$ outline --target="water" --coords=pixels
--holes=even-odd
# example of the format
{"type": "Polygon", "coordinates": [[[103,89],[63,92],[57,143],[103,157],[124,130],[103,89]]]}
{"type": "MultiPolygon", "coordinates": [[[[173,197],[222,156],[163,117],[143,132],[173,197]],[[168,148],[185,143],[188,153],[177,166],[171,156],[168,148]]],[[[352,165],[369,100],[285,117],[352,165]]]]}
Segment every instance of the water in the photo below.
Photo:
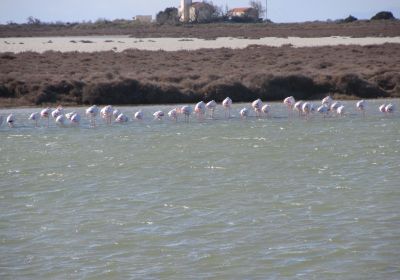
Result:
{"type": "Polygon", "coordinates": [[[133,38],[126,36],[84,36],[80,37],[32,37],[0,38],[0,52],[12,52],[16,53],[30,51],[38,52],[53,51],[59,51],[63,52],[72,51],[88,52],[107,51],[113,51],[120,52],[129,49],[135,49],[156,51],[161,50],[169,51],[188,50],[196,50],[204,48],[245,48],[252,44],[278,47],[289,44],[295,47],[312,47],[327,46],[350,45],[378,45],[386,43],[400,43],[400,37],[371,37],[357,38],[336,36],[330,37],[310,38],[290,37],[284,38],[270,37],[254,39],[223,37],[213,40],[209,40],[194,38],[133,38]]]}
{"type": "MultiPolygon", "coordinates": [[[[282,104],[272,104],[274,118],[238,120],[237,113],[243,104],[234,106],[234,119],[224,121],[222,110],[218,110],[218,120],[200,123],[193,119],[189,124],[149,121],[150,113],[162,108],[166,110],[172,106],[157,106],[143,107],[148,120],[143,123],[131,122],[125,125],[100,126],[91,130],[85,118],[80,128],[59,128],[55,126],[35,128],[26,120],[32,109],[0,110],[2,116],[12,111],[17,115],[17,128],[11,129],[3,125],[0,129],[0,279],[303,279],[399,279],[400,225],[399,203],[400,199],[400,118],[398,113],[388,118],[377,112],[378,101],[369,101],[369,113],[364,119],[352,109],[353,103],[347,103],[346,117],[324,119],[318,116],[310,120],[288,119],[282,104]]],[[[139,108],[124,107],[120,109],[130,114],[139,108]]],[[[74,108],[82,114],[85,108],[74,108]]]]}

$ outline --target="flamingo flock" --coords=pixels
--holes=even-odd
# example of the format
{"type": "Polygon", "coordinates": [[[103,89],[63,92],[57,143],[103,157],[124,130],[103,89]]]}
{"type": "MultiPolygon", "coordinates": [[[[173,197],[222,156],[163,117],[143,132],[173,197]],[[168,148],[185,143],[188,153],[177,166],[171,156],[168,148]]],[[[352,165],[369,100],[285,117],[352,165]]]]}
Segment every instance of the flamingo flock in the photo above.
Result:
{"type": "MultiPolygon", "coordinates": [[[[330,95],[323,98],[319,106],[311,102],[302,100],[296,101],[293,96],[289,96],[282,101],[288,112],[288,118],[294,117],[293,112],[297,113],[299,117],[308,120],[315,114],[320,114],[324,118],[336,116],[340,117],[346,115],[346,106],[339,101],[335,101],[330,95]]],[[[207,112],[210,119],[214,119],[215,113],[218,105],[213,99],[207,103],[201,101],[194,105],[194,110],[188,105],[174,108],[166,114],[161,110],[154,112],[152,117],[156,121],[161,121],[166,116],[176,123],[182,115],[184,122],[189,122],[191,116],[193,112],[198,121],[203,121],[207,116],[207,112]]],[[[55,109],[45,108],[38,112],[34,112],[29,115],[28,120],[34,123],[35,128],[39,126],[40,119],[43,119],[46,127],[49,127],[51,117],[59,127],[79,127],[81,120],[81,115],[74,111],[65,113],[63,106],[59,106],[55,109]]],[[[95,127],[98,114],[108,126],[114,123],[125,123],[129,122],[129,117],[118,109],[114,108],[110,105],[105,106],[100,110],[97,105],[93,105],[85,110],[85,114],[89,121],[90,127],[95,127]]],[[[250,104],[257,118],[267,117],[271,117],[272,107],[270,104],[263,104],[262,99],[257,99],[250,104]]],[[[395,112],[396,106],[392,103],[384,103],[378,107],[378,110],[385,115],[391,115],[395,112]]],[[[224,110],[225,118],[231,118],[232,99],[228,97],[223,100],[221,104],[224,110]]],[[[367,103],[364,99],[355,103],[356,110],[360,112],[365,118],[367,107],[367,103]]],[[[7,124],[10,128],[15,127],[16,119],[14,115],[10,113],[5,120],[7,124]]],[[[138,121],[143,121],[145,117],[143,110],[140,110],[133,113],[133,120],[138,121]]],[[[239,110],[239,115],[241,119],[245,119],[250,116],[250,112],[249,108],[245,107],[239,110]]],[[[4,117],[0,115],[0,127],[4,121],[4,117]]]]}

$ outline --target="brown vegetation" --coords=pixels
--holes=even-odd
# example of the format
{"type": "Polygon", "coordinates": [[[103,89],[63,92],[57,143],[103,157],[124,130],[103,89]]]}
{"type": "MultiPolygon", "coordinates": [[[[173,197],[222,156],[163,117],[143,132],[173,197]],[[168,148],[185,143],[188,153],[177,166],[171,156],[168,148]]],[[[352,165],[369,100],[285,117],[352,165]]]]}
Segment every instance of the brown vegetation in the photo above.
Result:
{"type": "Polygon", "coordinates": [[[138,104],[161,103],[183,103],[214,99],[219,102],[228,95],[236,101],[249,101],[259,97],[265,100],[280,100],[292,94],[297,99],[309,99],[318,98],[329,93],[344,95],[353,98],[400,97],[400,44],[386,44],[378,46],[343,46],[306,48],[253,46],[238,50],[226,49],[167,52],[159,51],[128,50],[121,53],[109,52],[86,53],[70,52],[72,53],[47,52],[42,54],[30,52],[16,54],[0,53],[0,102],[1,106],[38,105],[47,103],[78,104],[138,104]]]}
{"type": "Polygon", "coordinates": [[[0,37],[23,37],[46,36],[76,36],[99,35],[127,35],[140,38],[175,37],[192,37],[210,39],[220,37],[247,37],[251,38],[272,37],[286,37],[290,36],[307,37],[344,36],[362,37],[371,36],[400,36],[400,20],[356,21],[347,23],[342,21],[334,22],[283,23],[282,24],[268,23],[224,23],[172,25],[143,24],[133,21],[121,20],[112,22],[104,20],[93,23],[53,24],[19,24],[0,25],[0,37]]]}

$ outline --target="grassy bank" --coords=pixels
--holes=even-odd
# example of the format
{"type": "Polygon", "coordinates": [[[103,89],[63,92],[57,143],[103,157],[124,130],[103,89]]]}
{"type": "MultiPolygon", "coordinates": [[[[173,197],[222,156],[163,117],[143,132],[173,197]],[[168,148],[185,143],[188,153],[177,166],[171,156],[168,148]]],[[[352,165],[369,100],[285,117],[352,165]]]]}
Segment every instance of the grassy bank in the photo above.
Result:
{"type": "Polygon", "coordinates": [[[368,36],[400,36],[400,20],[381,20],[369,21],[365,20],[346,23],[342,22],[317,22],[295,23],[223,23],[172,25],[143,24],[133,21],[121,20],[112,22],[104,21],[93,23],[51,24],[18,24],[0,25],[0,38],[11,37],[79,36],[126,35],[139,38],[180,37],[190,37],[210,39],[220,37],[246,37],[250,38],[273,37],[286,37],[290,36],[301,37],[317,37],[340,36],[365,37],[368,36]]]}
{"type": "Polygon", "coordinates": [[[400,44],[386,44],[378,46],[345,46],[305,48],[253,46],[239,50],[226,49],[170,52],[130,50],[122,52],[72,53],[47,52],[42,54],[29,52],[17,54],[0,53],[0,106],[25,106],[62,103],[66,105],[99,104],[141,104],[184,103],[214,99],[219,102],[228,95],[235,101],[251,101],[258,97],[264,100],[280,100],[292,94],[296,99],[310,99],[319,98],[327,94],[333,94],[348,98],[400,97],[400,44]]]}

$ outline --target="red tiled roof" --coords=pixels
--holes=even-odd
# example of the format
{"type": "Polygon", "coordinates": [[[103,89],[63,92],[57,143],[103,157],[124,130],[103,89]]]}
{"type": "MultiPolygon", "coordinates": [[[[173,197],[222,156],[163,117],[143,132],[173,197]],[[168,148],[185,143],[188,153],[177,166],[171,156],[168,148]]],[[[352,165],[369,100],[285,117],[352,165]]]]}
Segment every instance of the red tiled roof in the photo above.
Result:
{"type": "Polygon", "coordinates": [[[250,7],[243,7],[239,8],[235,8],[230,10],[229,12],[246,12],[251,9],[253,8],[250,7]]]}

